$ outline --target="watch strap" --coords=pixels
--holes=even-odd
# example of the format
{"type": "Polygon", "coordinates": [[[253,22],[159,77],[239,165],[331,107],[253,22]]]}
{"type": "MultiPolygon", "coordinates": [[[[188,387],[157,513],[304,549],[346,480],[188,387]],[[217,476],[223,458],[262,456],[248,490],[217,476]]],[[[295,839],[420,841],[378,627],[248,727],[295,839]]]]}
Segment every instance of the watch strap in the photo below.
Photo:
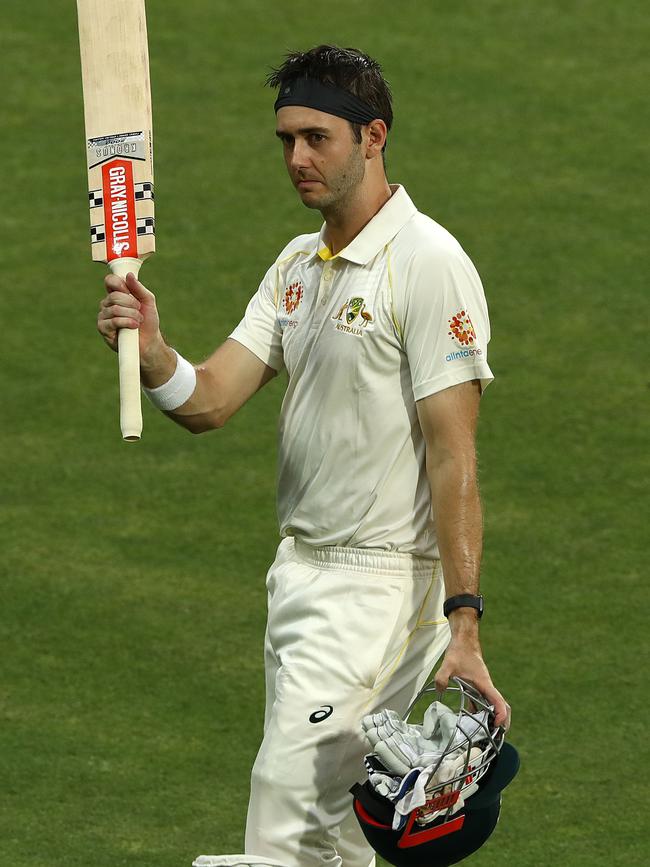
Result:
{"type": "Polygon", "coordinates": [[[459,594],[446,599],[443,606],[443,611],[445,618],[454,610],[461,607],[470,607],[477,610],[479,619],[482,616],[484,607],[484,600],[482,595],[466,594],[459,594]]]}

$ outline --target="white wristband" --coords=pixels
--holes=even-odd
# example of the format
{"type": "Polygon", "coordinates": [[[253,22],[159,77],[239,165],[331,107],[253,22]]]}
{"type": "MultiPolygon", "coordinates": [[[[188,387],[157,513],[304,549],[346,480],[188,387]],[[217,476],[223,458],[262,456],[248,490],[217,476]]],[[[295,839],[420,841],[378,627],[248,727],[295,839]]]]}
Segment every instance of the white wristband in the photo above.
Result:
{"type": "Polygon", "coordinates": [[[161,386],[151,389],[142,386],[143,391],[152,404],[162,411],[173,411],[182,405],[191,397],[196,385],[196,372],[192,364],[182,357],[173,349],[177,359],[176,368],[171,378],[161,386]]]}

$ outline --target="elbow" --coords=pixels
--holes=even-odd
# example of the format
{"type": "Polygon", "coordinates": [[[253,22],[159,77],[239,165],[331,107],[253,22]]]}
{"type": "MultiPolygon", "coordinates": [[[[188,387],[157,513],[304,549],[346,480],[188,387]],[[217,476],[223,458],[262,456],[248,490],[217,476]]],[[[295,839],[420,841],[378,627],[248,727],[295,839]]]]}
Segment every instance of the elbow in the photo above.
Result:
{"type": "Polygon", "coordinates": [[[209,412],[204,414],[198,418],[198,429],[194,432],[199,433],[207,432],[213,430],[219,430],[223,428],[232,416],[233,412],[228,410],[227,406],[221,406],[213,409],[209,412]]]}
{"type": "Polygon", "coordinates": [[[215,412],[213,413],[189,416],[175,415],[171,413],[167,413],[171,419],[190,433],[196,435],[223,428],[228,418],[223,414],[215,412]]]}
{"type": "Polygon", "coordinates": [[[202,425],[196,424],[189,425],[185,424],[184,427],[190,434],[195,435],[201,434],[206,432],[212,428],[206,425],[202,425]]]}
{"type": "Polygon", "coordinates": [[[193,428],[189,431],[194,434],[199,434],[208,432],[214,430],[219,430],[223,428],[226,420],[216,419],[209,422],[208,421],[192,427],[193,428]]]}
{"type": "Polygon", "coordinates": [[[459,489],[477,484],[477,465],[475,453],[465,453],[455,454],[451,451],[438,451],[430,454],[427,450],[426,461],[426,471],[430,479],[450,478],[459,489]]]}
{"type": "Polygon", "coordinates": [[[205,433],[209,431],[222,429],[225,425],[227,418],[223,415],[214,414],[204,418],[195,419],[192,425],[187,427],[192,434],[198,434],[205,433]]]}

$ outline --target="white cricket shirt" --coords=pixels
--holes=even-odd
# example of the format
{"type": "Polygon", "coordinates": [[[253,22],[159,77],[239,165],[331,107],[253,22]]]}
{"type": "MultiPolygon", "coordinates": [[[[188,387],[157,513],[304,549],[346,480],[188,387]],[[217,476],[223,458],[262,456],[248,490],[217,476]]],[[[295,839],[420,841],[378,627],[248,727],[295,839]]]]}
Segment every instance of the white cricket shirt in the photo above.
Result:
{"type": "Polygon", "coordinates": [[[483,388],[493,379],[487,360],[489,325],[487,306],[479,275],[461,246],[447,230],[417,210],[402,185],[391,185],[392,197],[346,248],[332,258],[322,232],[300,236],[291,241],[268,271],[231,338],[243,344],[272,369],[287,369],[289,380],[280,415],[277,505],[281,536],[293,535],[314,546],[347,546],[398,551],[431,558],[439,557],[425,462],[425,445],[417,417],[416,401],[461,382],[479,379],[483,388]]]}

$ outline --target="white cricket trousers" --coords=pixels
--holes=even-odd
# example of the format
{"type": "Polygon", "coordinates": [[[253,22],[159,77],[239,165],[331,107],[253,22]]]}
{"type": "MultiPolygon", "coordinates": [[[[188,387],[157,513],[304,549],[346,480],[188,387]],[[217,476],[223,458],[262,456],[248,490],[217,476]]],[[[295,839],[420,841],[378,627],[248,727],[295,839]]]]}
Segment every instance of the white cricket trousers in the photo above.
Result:
{"type": "Polygon", "coordinates": [[[444,588],[440,563],[406,554],[340,547],[313,548],[294,538],[283,539],[267,576],[268,620],[265,642],[266,705],[263,741],[253,767],[245,844],[246,854],[272,858],[286,867],[374,867],[374,853],[365,840],[352,811],[351,785],[367,778],[362,758],[370,749],[362,736],[361,717],[386,706],[404,714],[449,642],[450,631],[442,612],[444,588]]]}

